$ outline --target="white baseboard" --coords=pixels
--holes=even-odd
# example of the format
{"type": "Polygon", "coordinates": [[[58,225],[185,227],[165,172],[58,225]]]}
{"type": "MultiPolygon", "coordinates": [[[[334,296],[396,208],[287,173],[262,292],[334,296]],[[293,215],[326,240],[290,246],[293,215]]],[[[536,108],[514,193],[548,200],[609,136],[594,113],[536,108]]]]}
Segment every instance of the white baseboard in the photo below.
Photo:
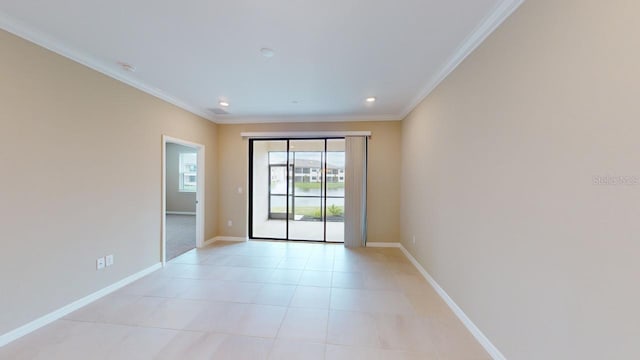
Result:
{"type": "Polygon", "coordinates": [[[165,211],[165,214],[168,215],[191,215],[195,216],[196,214],[196,212],[189,212],[171,211],[165,211]]]}
{"type": "Polygon", "coordinates": [[[30,333],[57,320],[76,310],[81,308],[129,284],[161,268],[162,264],[159,263],[142,270],[115,283],[84,297],[62,307],[56,310],[0,336],[0,347],[1,347],[30,333]]]}
{"type": "Polygon", "coordinates": [[[217,241],[225,241],[240,242],[244,242],[248,241],[247,238],[243,237],[236,237],[222,236],[218,236],[214,238],[216,242],[217,241]]]}
{"type": "Polygon", "coordinates": [[[378,248],[400,248],[401,244],[400,243],[392,242],[367,242],[365,247],[378,248]]]}
{"type": "Polygon", "coordinates": [[[216,237],[209,239],[205,241],[204,242],[202,246],[203,247],[207,246],[219,241],[243,242],[248,241],[248,238],[238,237],[220,236],[216,236],[216,237]]]}
{"type": "Polygon", "coordinates": [[[398,246],[404,254],[419,271],[445,302],[457,317],[489,354],[494,360],[507,360],[505,356],[491,342],[471,320],[437,282],[408,251],[401,243],[398,246]]]}
{"type": "Polygon", "coordinates": [[[215,241],[216,243],[216,239],[215,237],[204,241],[201,247],[205,247],[214,243],[215,241]]]}

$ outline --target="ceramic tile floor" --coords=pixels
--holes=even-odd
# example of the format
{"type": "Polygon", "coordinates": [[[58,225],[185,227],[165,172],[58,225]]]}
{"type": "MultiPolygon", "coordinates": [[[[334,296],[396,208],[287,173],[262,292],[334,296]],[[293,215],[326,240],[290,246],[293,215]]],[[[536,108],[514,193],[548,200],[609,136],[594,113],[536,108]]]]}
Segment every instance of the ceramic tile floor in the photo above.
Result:
{"type": "MultiPolygon", "coordinates": [[[[325,230],[325,223],[321,221],[311,221],[298,220],[294,221],[289,221],[289,239],[315,240],[322,241],[325,230]]],[[[256,219],[260,216],[254,216],[253,233],[255,237],[272,238],[287,238],[287,220],[269,220],[261,221],[256,219]]],[[[344,242],[344,222],[326,221],[326,236],[327,242],[344,242]]],[[[266,212],[263,216],[266,216],[266,212]]]]}
{"type": "Polygon", "coordinates": [[[395,359],[482,360],[490,358],[417,271],[398,249],[374,248],[351,250],[337,244],[250,241],[243,243],[220,242],[206,248],[193,250],[176,258],[164,268],[124,288],[0,349],[0,359],[297,359],[395,359]]]}

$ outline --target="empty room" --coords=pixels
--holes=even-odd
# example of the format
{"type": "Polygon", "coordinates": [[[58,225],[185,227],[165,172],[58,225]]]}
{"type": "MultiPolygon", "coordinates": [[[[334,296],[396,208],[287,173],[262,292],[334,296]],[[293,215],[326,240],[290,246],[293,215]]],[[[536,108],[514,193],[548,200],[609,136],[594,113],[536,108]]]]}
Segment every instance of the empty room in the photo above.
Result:
{"type": "Polygon", "coordinates": [[[198,191],[198,146],[190,146],[173,141],[169,139],[165,141],[164,154],[164,201],[165,206],[164,217],[164,262],[169,261],[190,250],[195,249],[197,245],[196,232],[198,221],[202,214],[197,211],[199,209],[197,197],[198,191]]]}
{"type": "Polygon", "coordinates": [[[329,0],[325,1],[1,0],[0,13],[0,359],[237,359],[614,360],[640,359],[640,106],[640,2],[629,0],[329,0]]]}

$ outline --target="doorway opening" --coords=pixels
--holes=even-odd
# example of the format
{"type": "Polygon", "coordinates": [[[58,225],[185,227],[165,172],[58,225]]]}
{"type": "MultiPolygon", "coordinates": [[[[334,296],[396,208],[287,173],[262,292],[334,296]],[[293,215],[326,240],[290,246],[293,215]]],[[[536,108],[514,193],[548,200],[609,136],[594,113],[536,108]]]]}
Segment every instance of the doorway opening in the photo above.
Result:
{"type": "Polygon", "coordinates": [[[345,138],[313,138],[311,139],[249,139],[249,189],[249,238],[283,240],[297,240],[344,243],[345,164],[345,138]]]}
{"type": "Polygon", "coordinates": [[[204,232],[203,226],[204,172],[204,146],[179,139],[163,136],[163,201],[162,222],[163,226],[162,233],[162,264],[184,253],[197,247],[201,247],[204,242],[203,238],[204,232]]]}

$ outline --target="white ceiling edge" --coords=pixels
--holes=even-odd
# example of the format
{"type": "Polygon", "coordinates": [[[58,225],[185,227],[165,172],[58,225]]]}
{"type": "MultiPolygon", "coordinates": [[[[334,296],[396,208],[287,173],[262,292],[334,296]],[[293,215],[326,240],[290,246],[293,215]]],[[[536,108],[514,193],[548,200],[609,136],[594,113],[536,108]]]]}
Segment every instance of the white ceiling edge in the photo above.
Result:
{"type": "Polygon", "coordinates": [[[248,124],[271,123],[300,123],[323,122],[371,122],[394,121],[400,121],[403,119],[394,115],[382,115],[360,116],[341,116],[337,115],[325,116],[315,116],[311,115],[307,116],[295,116],[289,115],[278,117],[264,117],[260,116],[252,117],[239,117],[228,116],[230,117],[224,116],[217,116],[215,122],[219,124],[248,124]]]}
{"type": "Polygon", "coordinates": [[[296,117],[292,116],[280,117],[265,116],[249,117],[223,117],[215,116],[205,109],[190,104],[174,97],[157,88],[148,85],[128,75],[122,70],[105,66],[102,61],[86,53],[72,49],[61,44],[61,42],[31,27],[8,16],[4,12],[0,12],[0,27],[6,31],[83,65],[153,96],[215,123],[224,124],[236,124],[286,122],[329,122],[360,121],[399,121],[405,118],[458,66],[495,30],[526,0],[503,0],[464,41],[450,60],[445,63],[440,71],[429,81],[425,87],[401,113],[396,115],[348,116],[304,116],[296,117]]]}
{"type": "Polygon", "coordinates": [[[454,55],[444,64],[439,72],[429,81],[425,87],[413,100],[400,115],[401,120],[405,118],[426,98],[479,46],[516,10],[526,1],[524,0],[504,0],[499,4],[490,12],[474,31],[468,36],[458,48],[454,55]]]}
{"type": "Polygon", "coordinates": [[[80,64],[92,69],[109,77],[131,86],[141,91],[158,98],[203,118],[214,121],[214,117],[207,111],[196,106],[193,106],[168,94],[161,90],[146,84],[130,76],[126,75],[123,70],[116,68],[110,68],[104,65],[103,62],[96,58],[83,52],[71,49],[55,39],[21,22],[14,19],[0,11],[0,28],[6,31],[80,64]]]}

